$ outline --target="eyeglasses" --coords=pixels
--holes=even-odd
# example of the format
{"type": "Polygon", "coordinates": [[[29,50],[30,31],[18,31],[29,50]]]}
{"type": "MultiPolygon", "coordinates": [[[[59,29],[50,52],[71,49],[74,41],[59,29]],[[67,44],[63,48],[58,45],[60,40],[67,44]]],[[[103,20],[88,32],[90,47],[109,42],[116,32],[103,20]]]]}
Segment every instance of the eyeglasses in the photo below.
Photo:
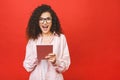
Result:
{"type": "Polygon", "coordinates": [[[49,17],[45,18],[41,18],[39,19],[40,23],[42,23],[43,24],[46,20],[46,23],[51,23],[52,21],[53,20],[49,17]]]}

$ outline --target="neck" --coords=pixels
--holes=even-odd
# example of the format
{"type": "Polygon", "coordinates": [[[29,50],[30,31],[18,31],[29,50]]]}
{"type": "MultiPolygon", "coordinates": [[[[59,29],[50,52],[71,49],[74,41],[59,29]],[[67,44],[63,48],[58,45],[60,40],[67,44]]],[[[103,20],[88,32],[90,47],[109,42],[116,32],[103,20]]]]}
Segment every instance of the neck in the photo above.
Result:
{"type": "Polygon", "coordinates": [[[51,35],[53,33],[49,32],[47,33],[42,33],[42,35],[43,37],[47,37],[51,35]]]}

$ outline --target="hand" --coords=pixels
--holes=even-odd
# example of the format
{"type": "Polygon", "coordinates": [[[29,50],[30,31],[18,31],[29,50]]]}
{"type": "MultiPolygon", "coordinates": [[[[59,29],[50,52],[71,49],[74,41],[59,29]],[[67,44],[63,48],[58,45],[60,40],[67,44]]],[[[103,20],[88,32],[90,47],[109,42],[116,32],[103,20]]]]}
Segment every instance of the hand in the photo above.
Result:
{"type": "Polygon", "coordinates": [[[52,53],[48,54],[45,58],[46,59],[54,64],[56,61],[56,55],[52,53]]]}

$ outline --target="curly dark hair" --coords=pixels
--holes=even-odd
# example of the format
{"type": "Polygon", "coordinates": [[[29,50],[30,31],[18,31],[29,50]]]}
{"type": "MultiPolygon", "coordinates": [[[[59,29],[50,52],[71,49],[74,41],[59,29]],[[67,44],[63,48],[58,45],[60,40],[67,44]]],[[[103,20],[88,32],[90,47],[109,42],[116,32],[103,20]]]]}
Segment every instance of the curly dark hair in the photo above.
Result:
{"type": "Polygon", "coordinates": [[[39,19],[42,13],[46,12],[50,12],[50,13],[52,17],[52,25],[50,30],[53,34],[54,32],[60,36],[61,32],[62,34],[62,29],[58,18],[56,14],[52,8],[48,5],[44,4],[40,5],[42,6],[38,6],[37,9],[36,7],[32,14],[29,20],[26,30],[27,38],[30,39],[34,39],[34,40],[38,38],[41,33],[42,35],[42,32],[39,25],[39,19]]]}

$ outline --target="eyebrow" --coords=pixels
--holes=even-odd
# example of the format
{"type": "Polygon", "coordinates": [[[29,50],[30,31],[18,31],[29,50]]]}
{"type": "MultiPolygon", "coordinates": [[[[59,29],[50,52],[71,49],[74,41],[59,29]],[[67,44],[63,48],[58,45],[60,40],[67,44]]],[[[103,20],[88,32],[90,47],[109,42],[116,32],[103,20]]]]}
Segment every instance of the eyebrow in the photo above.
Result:
{"type": "Polygon", "coordinates": [[[42,18],[52,18],[50,17],[39,17],[42,18]]]}

